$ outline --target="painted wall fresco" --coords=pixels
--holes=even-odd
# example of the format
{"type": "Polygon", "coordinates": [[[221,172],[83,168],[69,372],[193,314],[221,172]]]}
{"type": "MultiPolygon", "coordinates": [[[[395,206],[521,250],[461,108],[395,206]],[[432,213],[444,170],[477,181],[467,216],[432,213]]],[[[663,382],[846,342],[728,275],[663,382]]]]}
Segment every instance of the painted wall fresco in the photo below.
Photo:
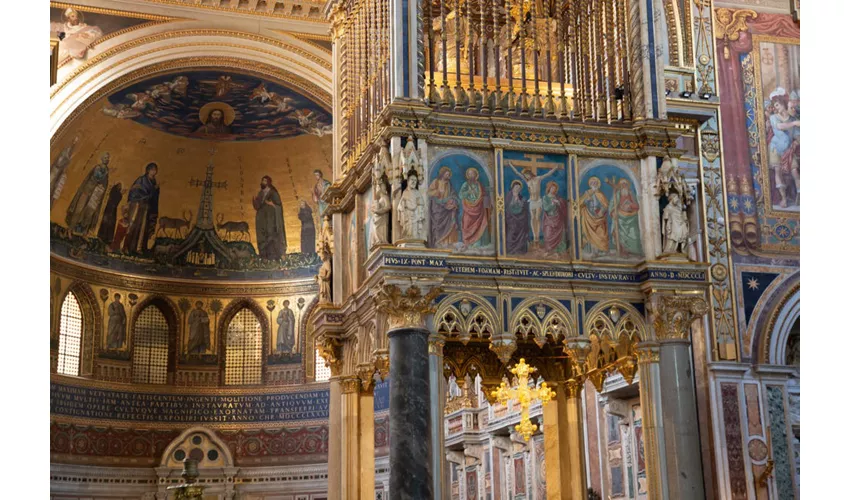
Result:
{"type": "Polygon", "coordinates": [[[579,218],[582,258],[593,260],[626,260],[643,259],[643,254],[639,217],[640,205],[635,178],[622,168],[612,165],[602,164],[583,169],[579,186],[579,218]]]}
{"type": "Polygon", "coordinates": [[[495,250],[495,243],[493,185],[491,174],[479,159],[468,153],[452,150],[437,156],[431,163],[427,190],[429,221],[430,225],[428,243],[431,248],[447,249],[459,253],[479,255],[492,255],[495,250]]]}
{"type": "Polygon", "coordinates": [[[59,33],[64,33],[64,37],[59,44],[59,67],[63,66],[73,61],[84,61],[90,56],[89,52],[96,44],[125,31],[151,22],[145,15],[134,13],[121,13],[124,15],[114,15],[90,11],[84,7],[78,6],[56,7],[50,6],[50,28],[51,36],[58,37],[59,33]]]}
{"type": "Polygon", "coordinates": [[[331,168],[331,137],[322,133],[315,121],[320,113],[325,121],[329,116],[316,104],[279,85],[253,76],[197,70],[154,77],[108,96],[86,109],[54,144],[51,167],[51,248],[54,253],[96,266],[140,274],[221,279],[275,279],[312,275],[320,260],[315,254],[315,236],[320,227],[319,213],[324,207],[319,198],[329,183],[331,168]],[[287,106],[269,106],[279,97],[287,106]]]}
{"type": "Polygon", "coordinates": [[[569,211],[569,200],[566,164],[566,159],[563,155],[532,154],[509,151],[504,152],[503,182],[504,186],[505,253],[510,256],[517,256],[544,259],[565,259],[569,257],[571,234],[569,211]]]}
{"type": "Polygon", "coordinates": [[[731,241],[737,254],[760,256],[799,253],[800,171],[800,69],[799,26],[790,15],[772,14],[746,10],[718,8],[715,12],[717,26],[715,31],[718,59],[722,121],[722,137],[729,212],[729,225],[731,241]]]}

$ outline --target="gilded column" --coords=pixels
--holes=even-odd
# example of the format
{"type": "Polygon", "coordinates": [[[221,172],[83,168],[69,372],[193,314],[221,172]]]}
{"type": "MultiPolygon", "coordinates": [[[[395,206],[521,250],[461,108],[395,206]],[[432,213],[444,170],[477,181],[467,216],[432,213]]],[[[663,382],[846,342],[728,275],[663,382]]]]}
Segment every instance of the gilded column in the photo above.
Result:
{"type": "Polygon", "coordinates": [[[562,391],[566,392],[566,403],[565,407],[568,468],[568,473],[565,490],[568,498],[573,500],[586,499],[587,495],[585,453],[581,398],[582,383],[573,379],[564,384],[562,391]]]}
{"type": "Polygon", "coordinates": [[[446,396],[446,383],[443,374],[443,348],[445,344],[444,340],[438,335],[432,335],[429,341],[429,369],[431,390],[430,394],[431,432],[431,441],[434,447],[432,452],[433,500],[440,500],[449,497],[449,490],[447,470],[445,463],[445,435],[444,426],[445,422],[444,415],[446,396]]]}
{"type": "Polygon", "coordinates": [[[659,345],[655,342],[641,342],[637,347],[639,382],[643,435],[647,480],[647,498],[655,500],[666,500],[671,498],[668,488],[666,454],[661,395],[661,386],[659,360],[659,345]]]}
{"type": "Polygon", "coordinates": [[[358,395],[359,407],[358,411],[359,421],[358,429],[359,433],[359,498],[363,500],[371,500],[375,498],[375,459],[374,436],[374,379],[370,378],[364,381],[361,377],[358,395]]]}
{"type": "Polygon", "coordinates": [[[694,381],[692,363],[690,333],[691,324],[706,314],[708,308],[705,300],[701,296],[663,295],[653,308],[655,333],[659,343],[659,356],[660,362],[662,415],[665,425],[664,430],[667,455],[667,473],[670,498],[705,498],[694,381]]]}
{"type": "Polygon", "coordinates": [[[389,497],[400,500],[433,498],[432,447],[428,342],[430,333],[425,326],[425,317],[433,311],[433,301],[442,290],[435,287],[424,295],[418,286],[410,286],[404,291],[394,284],[382,284],[374,292],[378,310],[386,314],[388,320],[390,391],[389,433],[390,449],[389,461],[390,475],[390,486],[389,497]]]}
{"type": "Polygon", "coordinates": [[[360,434],[359,430],[360,418],[360,379],[354,376],[347,376],[339,379],[341,387],[341,418],[342,422],[341,443],[341,472],[340,476],[341,494],[341,499],[354,499],[359,498],[360,454],[360,434]]]}
{"type": "Polygon", "coordinates": [[[568,489],[568,479],[570,475],[569,467],[567,423],[567,397],[565,393],[565,384],[553,385],[556,393],[555,399],[543,405],[543,423],[544,451],[546,482],[546,500],[565,500],[569,498],[568,489]]]}

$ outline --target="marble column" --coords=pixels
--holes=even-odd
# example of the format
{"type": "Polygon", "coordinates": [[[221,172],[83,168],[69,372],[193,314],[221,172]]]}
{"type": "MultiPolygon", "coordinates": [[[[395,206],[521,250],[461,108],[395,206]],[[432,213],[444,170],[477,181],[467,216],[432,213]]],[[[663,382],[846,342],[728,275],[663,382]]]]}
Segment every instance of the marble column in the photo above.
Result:
{"type": "Polygon", "coordinates": [[[427,500],[433,498],[433,483],[431,457],[431,417],[428,342],[429,331],[423,328],[403,327],[388,331],[390,354],[390,391],[389,436],[390,498],[401,500],[427,500]]]}
{"type": "Polygon", "coordinates": [[[444,413],[446,397],[446,382],[443,373],[443,350],[444,342],[441,338],[432,336],[429,342],[429,363],[430,385],[431,440],[433,448],[432,452],[433,500],[449,499],[450,493],[449,477],[445,457],[445,433],[444,428],[445,422],[444,413]]]}
{"type": "Polygon", "coordinates": [[[667,472],[669,489],[671,498],[704,498],[703,472],[700,453],[700,442],[694,383],[689,339],[665,339],[660,341],[659,357],[660,361],[662,414],[665,425],[664,431],[667,456],[667,472]]]}
{"type": "Polygon", "coordinates": [[[647,497],[656,500],[664,500],[675,498],[670,496],[666,471],[667,471],[664,423],[662,412],[661,387],[658,344],[653,342],[641,342],[637,348],[639,383],[644,449],[647,479],[647,497]]]}

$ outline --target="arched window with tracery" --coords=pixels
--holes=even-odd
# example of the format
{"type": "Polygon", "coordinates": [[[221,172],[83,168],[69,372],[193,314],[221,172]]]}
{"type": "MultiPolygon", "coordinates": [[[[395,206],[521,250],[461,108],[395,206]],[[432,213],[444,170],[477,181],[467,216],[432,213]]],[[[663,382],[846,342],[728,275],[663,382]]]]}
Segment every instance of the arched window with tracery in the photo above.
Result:
{"type": "Polygon", "coordinates": [[[320,355],[320,351],[316,348],[315,355],[315,382],[323,382],[328,381],[331,375],[330,367],[326,364],[325,359],[320,355]]]}
{"type": "Polygon", "coordinates": [[[135,323],[133,331],[133,379],[136,383],[159,384],[165,384],[167,380],[168,350],[168,341],[169,329],[167,321],[160,309],[154,305],[148,305],[139,315],[135,323]]]}
{"type": "Polygon", "coordinates": [[[236,313],[228,325],[226,332],[225,385],[260,384],[262,380],[262,328],[259,320],[253,312],[246,307],[236,313]]]}
{"type": "Polygon", "coordinates": [[[62,304],[60,316],[59,345],[57,372],[61,374],[79,376],[82,333],[82,312],[77,297],[70,291],[66,296],[62,304]]]}

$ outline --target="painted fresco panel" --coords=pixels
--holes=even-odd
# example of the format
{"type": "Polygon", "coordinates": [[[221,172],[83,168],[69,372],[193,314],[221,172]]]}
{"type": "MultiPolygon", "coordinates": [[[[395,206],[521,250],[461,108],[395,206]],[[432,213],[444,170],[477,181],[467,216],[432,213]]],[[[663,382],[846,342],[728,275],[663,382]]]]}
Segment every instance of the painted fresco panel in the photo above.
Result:
{"type": "Polygon", "coordinates": [[[475,255],[494,255],[496,236],[494,220],[494,192],[491,172],[477,156],[461,150],[450,150],[438,155],[431,163],[427,193],[428,198],[429,232],[428,244],[431,248],[446,249],[457,253],[475,255]]]}
{"type": "Polygon", "coordinates": [[[635,471],[637,482],[637,495],[647,495],[647,479],[644,442],[643,438],[642,417],[641,406],[637,404],[632,406],[632,418],[634,430],[634,449],[636,450],[635,471]]]}
{"type": "Polygon", "coordinates": [[[624,169],[618,166],[607,164],[599,164],[582,170],[579,186],[579,214],[582,258],[592,260],[637,260],[643,258],[639,210],[641,209],[634,177],[624,169]]]}
{"type": "Polygon", "coordinates": [[[570,241],[569,196],[566,169],[566,157],[562,155],[534,154],[511,151],[504,151],[503,174],[505,233],[505,251],[506,255],[532,258],[565,259],[569,256],[570,241]]]}

